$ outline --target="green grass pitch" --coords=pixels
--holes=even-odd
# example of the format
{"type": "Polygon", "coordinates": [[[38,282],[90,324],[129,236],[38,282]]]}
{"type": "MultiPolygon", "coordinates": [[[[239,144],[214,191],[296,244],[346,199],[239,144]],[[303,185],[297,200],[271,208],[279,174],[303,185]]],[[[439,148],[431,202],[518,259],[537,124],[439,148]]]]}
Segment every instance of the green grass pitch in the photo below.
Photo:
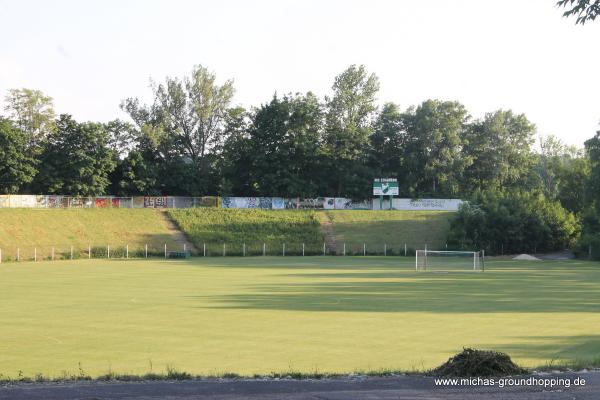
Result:
{"type": "Polygon", "coordinates": [[[109,261],[95,260],[0,264],[0,372],[3,376],[34,375],[60,376],[64,372],[77,374],[79,367],[88,374],[164,372],[166,366],[196,374],[240,373],[245,375],[288,371],[317,372],[346,372],[387,369],[404,370],[433,368],[466,346],[506,351],[518,362],[529,367],[555,362],[581,360],[597,363],[600,352],[600,263],[578,261],[488,261],[485,272],[415,273],[413,258],[381,257],[242,257],[196,259],[178,261],[150,260],[109,261]]]}

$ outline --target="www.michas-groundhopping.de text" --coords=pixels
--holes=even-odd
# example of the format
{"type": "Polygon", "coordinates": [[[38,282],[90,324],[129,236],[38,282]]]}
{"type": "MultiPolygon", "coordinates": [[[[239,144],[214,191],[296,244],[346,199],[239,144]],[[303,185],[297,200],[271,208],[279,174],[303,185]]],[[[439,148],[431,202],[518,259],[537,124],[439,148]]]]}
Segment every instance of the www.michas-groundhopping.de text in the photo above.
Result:
{"type": "Polygon", "coordinates": [[[486,378],[477,377],[465,378],[436,378],[434,381],[436,386],[484,386],[495,387],[530,386],[540,386],[545,388],[558,387],[569,388],[573,386],[585,386],[586,382],[584,378],[578,377],[575,378],[541,377],[530,376],[532,377],[486,378]]]}

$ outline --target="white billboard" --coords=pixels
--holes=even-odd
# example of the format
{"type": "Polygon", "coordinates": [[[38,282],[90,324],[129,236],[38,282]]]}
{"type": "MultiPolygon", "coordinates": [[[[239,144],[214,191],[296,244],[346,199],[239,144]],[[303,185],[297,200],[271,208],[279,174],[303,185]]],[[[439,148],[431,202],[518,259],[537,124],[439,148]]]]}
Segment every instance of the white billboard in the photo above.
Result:
{"type": "MultiPolygon", "coordinates": [[[[463,202],[461,199],[420,199],[398,198],[394,198],[392,204],[392,209],[399,210],[428,211],[458,211],[459,207],[463,202]]],[[[373,209],[378,210],[381,208],[378,200],[374,198],[373,205],[373,209]]],[[[389,209],[389,200],[384,200],[382,209],[389,209]]]]}

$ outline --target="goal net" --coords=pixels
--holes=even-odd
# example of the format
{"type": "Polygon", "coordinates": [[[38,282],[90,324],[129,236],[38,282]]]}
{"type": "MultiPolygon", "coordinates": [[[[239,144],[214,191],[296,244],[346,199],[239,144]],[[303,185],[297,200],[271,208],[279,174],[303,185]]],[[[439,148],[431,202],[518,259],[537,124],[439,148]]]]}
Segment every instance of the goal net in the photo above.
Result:
{"type": "Polygon", "coordinates": [[[458,271],[463,270],[480,271],[484,271],[484,251],[479,251],[475,252],[471,251],[443,251],[421,250],[416,250],[416,271],[458,271]]]}

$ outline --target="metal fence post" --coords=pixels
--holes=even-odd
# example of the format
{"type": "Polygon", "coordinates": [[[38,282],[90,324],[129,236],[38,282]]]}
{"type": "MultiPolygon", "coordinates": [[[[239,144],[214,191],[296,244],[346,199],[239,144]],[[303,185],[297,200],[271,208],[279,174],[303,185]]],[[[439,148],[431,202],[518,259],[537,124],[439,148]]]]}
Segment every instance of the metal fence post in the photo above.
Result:
{"type": "Polygon", "coordinates": [[[55,250],[54,246],[52,246],[51,253],[51,260],[54,261],[55,255],[55,250]]]}
{"type": "Polygon", "coordinates": [[[266,256],[266,243],[263,243],[263,256],[266,256]]]}
{"type": "Polygon", "coordinates": [[[17,261],[20,261],[20,248],[17,248],[17,261]]]}
{"type": "Polygon", "coordinates": [[[149,245],[145,244],[145,258],[148,258],[148,246],[149,245]]]}
{"type": "Polygon", "coordinates": [[[223,243],[223,255],[225,258],[226,254],[226,245],[227,244],[223,243]]]}
{"type": "Polygon", "coordinates": [[[325,257],[326,253],[326,244],[324,241],[323,246],[323,254],[325,257]]]}
{"type": "Polygon", "coordinates": [[[363,256],[366,256],[366,243],[363,243],[363,256]]]}
{"type": "Polygon", "coordinates": [[[107,258],[110,258],[110,245],[107,245],[107,258]]]}
{"type": "Polygon", "coordinates": [[[164,247],[164,256],[166,260],[167,257],[167,245],[165,242],[164,247]]]}
{"type": "Polygon", "coordinates": [[[92,245],[88,244],[88,259],[91,259],[91,246],[92,245]]]}
{"type": "Polygon", "coordinates": [[[126,257],[128,260],[129,256],[128,243],[127,245],[126,243],[126,257]]]}
{"type": "Polygon", "coordinates": [[[183,251],[185,254],[186,250],[186,245],[184,242],[183,247],[183,251]]]}
{"type": "Polygon", "coordinates": [[[404,247],[404,256],[407,256],[407,245],[405,242],[404,247]]]}
{"type": "Polygon", "coordinates": [[[38,248],[34,247],[34,262],[37,262],[37,249],[38,248]]]}
{"type": "Polygon", "coordinates": [[[302,256],[306,255],[305,254],[305,245],[306,244],[302,243],[302,256]]]}
{"type": "Polygon", "coordinates": [[[244,242],[243,244],[243,254],[244,258],[246,254],[246,246],[244,242]]]}
{"type": "Polygon", "coordinates": [[[343,256],[346,256],[346,244],[344,241],[343,246],[343,256]]]}
{"type": "Polygon", "coordinates": [[[203,243],[203,255],[205,258],[206,254],[206,243],[203,243]]]}

